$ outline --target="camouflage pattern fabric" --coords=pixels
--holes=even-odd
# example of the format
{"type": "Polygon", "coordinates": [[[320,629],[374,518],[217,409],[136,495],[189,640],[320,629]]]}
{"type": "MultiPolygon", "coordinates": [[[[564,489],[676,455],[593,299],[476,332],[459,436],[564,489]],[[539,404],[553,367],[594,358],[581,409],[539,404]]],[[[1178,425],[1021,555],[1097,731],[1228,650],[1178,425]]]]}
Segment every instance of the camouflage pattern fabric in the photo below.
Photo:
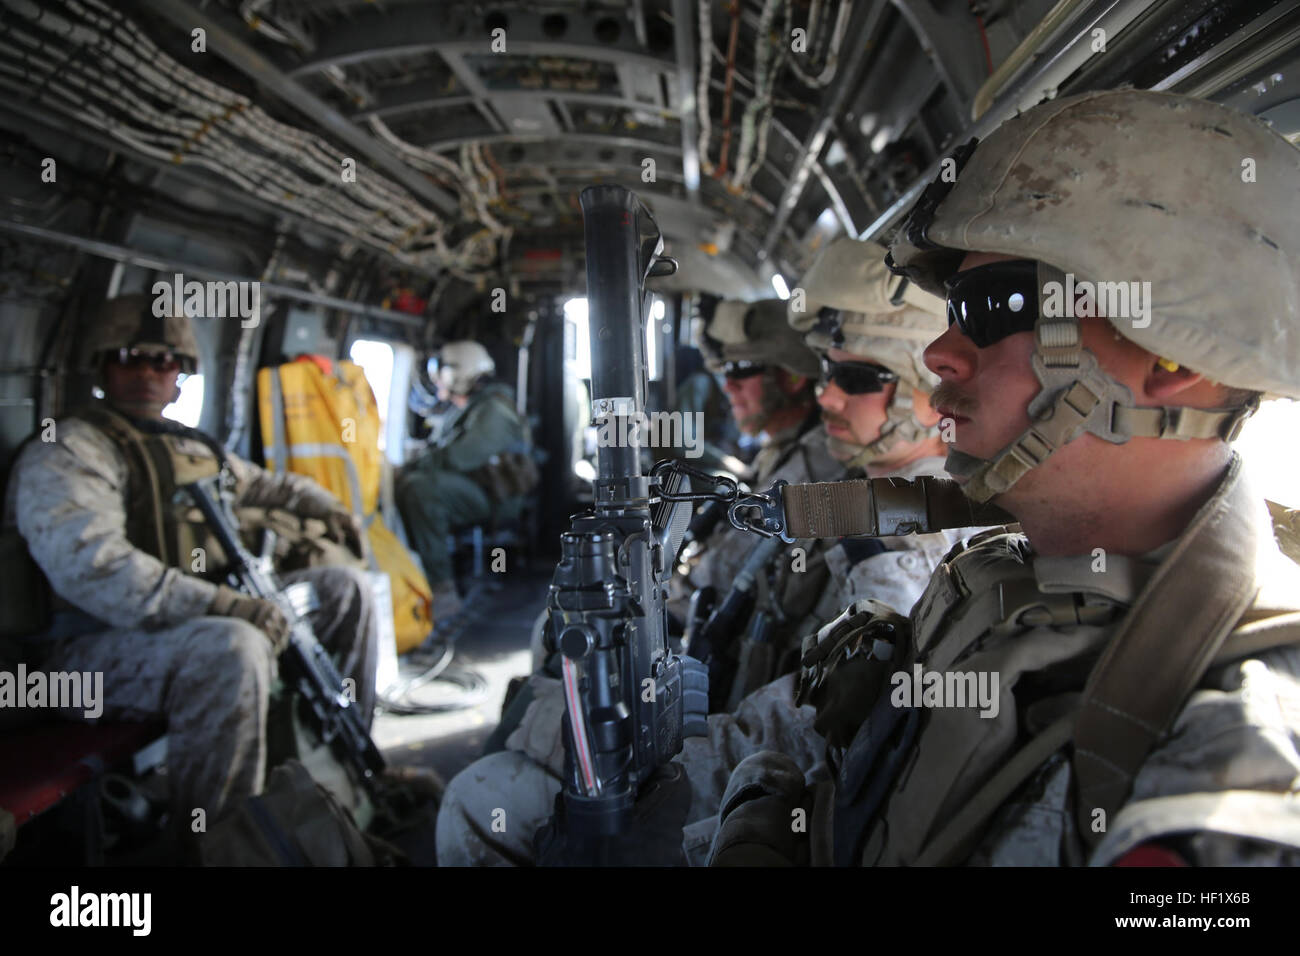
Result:
{"type": "MultiPolygon", "coordinates": [[[[216,593],[216,584],[172,567],[132,545],[126,535],[128,460],[112,440],[90,424],[74,418],[57,422],[53,442],[33,441],[27,445],[12,471],[6,498],[6,523],[16,525],[57,596],[73,607],[108,626],[151,629],[183,623],[204,615],[216,593]]],[[[337,499],[310,479],[290,473],[272,474],[231,454],[228,459],[238,481],[234,507],[279,508],[306,517],[323,517],[341,506],[337,499]]],[[[213,455],[204,443],[168,435],[166,440],[185,455],[196,458],[213,455]]]]}
{"type": "MultiPolygon", "coordinates": [[[[276,670],[268,638],[246,621],[206,615],[217,585],[160,561],[131,545],[126,536],[127,460],[115,444],[92,425],[74,418],[57,424],[54,442],[31,441],[18,460],[10,481],[6,508],[65,608],[50,631],[28,640],[45,670],[103,672],[105,720],[163,719],[167,725],[174,806],[188,818],[192,809],[203,807],[211,820],[231,801],[259,791],[265,777],[267,699],[276,670]]],[[[321,604],[311,618],[322,644],[332,653],[343,676],[355,679],[359,706],[368,719],[373,709],[377,646],[376,618],[367,580],[353,569],[320,568],[283,576],[287,584],[300,580],[313,582],[321,604]]],[[[322,516],[339,507],[336,499],[309,479],[288,473],[274,475],[230,455],[237,482],[236,506],[279,508],[307,517],[322,516]]],[[[189,455],[212,454],[203,443],[169,436],[189,455]]]]}
{"type": "MultiPolygon", "coordinates": [[[[439,865],[506,865],[532,862],[532,836],[550,817],[553,798],[561,787],[565,753],[560,730],[565,705],[559,681],[539,673],[528,678],[532,700],[519,726],[506,740],[506,750],[481,758],[450,782],[437,820],[439,865]],[[506,820],[504,831],[492,828],[494,810],[506,820]]],[[[683,849],[692,865],[703,864],[718,826],[720,801],[732,771],[749,755],[776,749],[794,761],[809,783],[825,778],[824,741],[813,728],[814,708],[794,706],[795,674],[787,674],[750,693],[733,713],[709,716],[707,737],[687,739],[677,761],[686,768],[693,799],[683,838],[683,849]]],[[[958,537],[975,532],[968,529],[940,534],[886,539],[900,551],[887,551],[866,561],[873,566],[850,580],[833,579],[824,592],[836,600],[858,588],[879,584],[886,597],[908,608],[923,591],[931,570],[958,537]]],[[[902,477],[939,473],[940,459],[923,459],[899,472],[902,477]]],[[[840,606],[822,610],[826,617],[806,617],[796,630],[801,637],[838,613],[840,606]]],[[[818,428],[812,440],[822,440],[818,428]]],[[[734,531],[737,539],[749,537],[734,531]]]]}
{"type": "MultiPolygon", "coordinates": [[[[862,865],[906,865],[916,860],[930,834],[939,829],[1024,742],[1066,711],[1124,614],[1173,545],[1168,544],[1136,560],[1113,555],[1102,569],[1091,555],[1034,559],[1019,534],[994,534],[949,558],[913,611],[913,648],[926,654],[925,670],[996,674],[999,678],[997,713],[985,717],[977,707],[924,707],[918,736],[861,842],[862,865]],[[1037,595],[1080,596],[1085,606],[1112,610],[1095,623],[1008,627],[986,604],[1000,583],[1028,575],[1037,595]]],[[[1099,821],[1107,837],[1091,853],[1080,834],[1072,804],[1072,772],[1067,747],[1050,756],[989,820],[966,863],[970,865],[1051,865],[1108,864],[1149,840],[1172,840],[1182,857],[1200,866],[1300,862],[1300,813],[1293,798],[1300,767],[1294,742],[1300,734],[1300,650],[1292,645],[1248,649],[1207,672],[1174,723],[1142,764],[1128,801],[1113,820],[1099,821]]],[[[1260,591],[1243,619],[1258,624],[1294,613],[1300,593],[1300,570],[1272,545],[1262,501],[1256,514],[1263,546],[1251,565],[1260,591]]],[[[841,836],[840,810],[828,780],[795,802],[823,809],[809,815],[807,856],[814,865],[830,863],[825,854],[841,836]]],[[[746,830],[752,838],[770,814],[762,806],[750,822],[743,801],[732,807],[720,830],[746,830]]],[[[855,780],[853,745],[843,754],[828,755],[837,779],[855,780]]],[[[757,840],[768,848],[788,846],[787,830],[757,840]]],[[[1199,575],[1195,554],[1186,554],[1183,573],[1199,575]]]]}
{"type": "MultiPolygon", "coordinates": [[[[669,610],[684,620],[691,593],[703,587],[714,586],[723,596],[759,538],[733,528],[724,518],[707,540],[702,554],[687,577],[675,576],[670,584],[669,610]]],[[[763,490],[778,478],[797,483],[836,480],[844,475],[843,466],[828,454],[824,428],[818,426],[800,437],[793,431],[772,440],[760,453],[759,470],[754,486],[763,490]],[[791,452],[778,469],[770,470],[786,451],[791,452]]],[[[800,605],[804,613],[813,606],[827,582],[820,558],[822,542],[800,541],[790,547],[803,547],[808,557],[808,569],[801,574],[793,575],[782,595],[783,606],[800,605]]]]}
{"type": "MultiPolygon", "coordinates": [[[[497,866],[534,864],[533,836],[551,817],[555,795],[562,789],[563,746],[557,746],[559,721],[565,707],[559,681],[534,675],[535,708],[542,717],[521,728],[508,740],[509,749],[481,758],[451,780],[443,797],[437,823],[437,850],[439,866],[497,866]],[[550,725],[550,733],[537,733],[540,724],[550,725]]],[[[675,761],[685,768],[693,795],[682,847],[692,864],[702,863],[716,829],[718,806],[731,771],[750,754],[778,748],[799,763],[809,784],[824,778],[823,741],[812,729],[813,708],[793,706],[794,675],[788,675],[748,696],[734,714],[711,714],[706,737],[688,738],[675,761]]]]}
{"type": "MultiPolygon", "coordinates": [[[[118,628],[70,637],[52,643],[39,665],[46,671],[103,672],[103,719],[129,721],[164,720],[168,735],[167,767],[172,786],[172,806],[188,820],[194,808],[203,808],[211,821],[239,798],[261,792],[265,780],[268,697],[277,671],[269,641],[256,627],[240,619],[200,616],[193,620],[157,630],[118,628]]],[[[311,581],[322,605],[309,616],[320,641],[338,664],[341,675],[354,679],[360,713],[373,714],[377,648],[373,602],[365,576],[351,569],[323,568],[284,575],[285,583],[311,581]]],[[[79,718],[81,711],[68,711],[65,716],[79,718]]]]}

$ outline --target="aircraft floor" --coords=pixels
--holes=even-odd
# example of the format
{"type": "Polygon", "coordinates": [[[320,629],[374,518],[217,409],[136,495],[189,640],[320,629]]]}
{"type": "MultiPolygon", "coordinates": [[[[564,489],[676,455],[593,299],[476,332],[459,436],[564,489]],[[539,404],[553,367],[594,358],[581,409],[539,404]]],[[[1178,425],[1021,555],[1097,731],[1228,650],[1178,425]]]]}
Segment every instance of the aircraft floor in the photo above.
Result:
{"type": "MultiPolygon", "coordinates": [[[[499,722],[504,695],[511,678],[526,675],[531,667],[529,643],[533,623],[544,606],[553,568],[538,569],[498,577],[489,575],[480,585],[471,584],[466,600],[465,622],[454,642],[453,669],[468,668],[482,676],[487,685],[485,699],[472,708],[442,713],[414,715],[398,715],[380,711],[375,718],[372,735],[390,764],[431,768],[447,781],[480,755],[485,742],[499,722]]],[[[441,683],[412,695],[422,701],[439,700],[458,695],[458,688],[441,683]]]]}

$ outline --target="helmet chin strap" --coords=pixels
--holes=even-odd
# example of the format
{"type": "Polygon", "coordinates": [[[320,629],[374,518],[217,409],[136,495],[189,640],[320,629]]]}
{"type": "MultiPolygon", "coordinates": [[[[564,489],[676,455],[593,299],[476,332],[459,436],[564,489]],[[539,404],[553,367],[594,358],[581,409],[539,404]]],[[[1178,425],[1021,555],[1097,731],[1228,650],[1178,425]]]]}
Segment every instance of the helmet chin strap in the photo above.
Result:
{"type": "Polygon", "coordinates": [[[896,389],[886,410],[887,417],[879,437],[866,445],[859,445],[828,437],[828,445],[834,449],[860,449],[844,463],[846,469],[860,468],[864,469],[870,464],[885,457],[891,451],[902,444],[919,442],[938,433],[938,425],[926,426],[915,417],[912,397],[909,390],[907,395],[902,394],[905,390],[901,387],[896,389]]]}
{"type": "MultiPolygon", "coordinates": [[[[1074,315],[1046,317],[1044,307],[1046,282],[1057,281],[1065,288],[1065,274],[1058,269],[1040,262],[1038,266],[1039,315],[1035,327],[1036,346],[1031,365],[1042,387],[1028,407],[1031,426],[989,460],[951,449],[944,468],[952,475],[966,478],[962,491],[975,503],[984,503],[1013,486],[1021,477],[1085,431],[1117,445],[1133,437],[1151,437],[1183,440],[1216,437],[1233,441],[1247,418],[1258,408],[1258,400],[1238,408],[1135,407],[1131,391],[1100,368],[1095,354],[1082,346],[1080,322],[1074,315]]],[[[1072,303],[1066,303],[1067,310],[1073,313],[1072,303]]]]}

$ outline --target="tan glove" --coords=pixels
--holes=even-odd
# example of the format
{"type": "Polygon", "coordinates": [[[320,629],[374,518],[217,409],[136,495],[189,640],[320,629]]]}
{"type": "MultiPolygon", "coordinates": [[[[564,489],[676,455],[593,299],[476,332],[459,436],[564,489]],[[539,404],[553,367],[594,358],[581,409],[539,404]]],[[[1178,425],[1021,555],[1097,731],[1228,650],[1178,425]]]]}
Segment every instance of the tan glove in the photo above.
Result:
{"type": "Polygon", "coordinates": [[[208,615],[238,618],[249,622],[263,632],[278,656],[288,644],[290,623],[284,614],[274,602],[245,595],[225,585],[218,585],[217,593],[208,609],[208,615]]]}
{"type": "Polygon", "coordinates": [[[327,538],[347,548],[359,559],[365,560],[367,556],[366,537],[361,520],[352,512],[344,510],[335,510],[324,517],[327,528],[327,538]]]}

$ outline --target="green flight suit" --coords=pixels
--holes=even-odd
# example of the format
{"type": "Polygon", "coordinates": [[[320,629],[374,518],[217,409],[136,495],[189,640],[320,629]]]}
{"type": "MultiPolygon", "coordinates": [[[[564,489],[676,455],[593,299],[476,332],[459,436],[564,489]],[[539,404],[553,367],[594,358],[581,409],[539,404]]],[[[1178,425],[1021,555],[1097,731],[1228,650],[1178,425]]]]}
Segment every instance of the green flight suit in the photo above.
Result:
{"type": "Polygon", "coordinates": [[[493,493],[488,471],[499,466],[501,456],[510,451],[525,451],[529,444],[528,426],[515,409],[512,389],[494,382],[474,391],[436,445],[431,445],[399,474],[394,492],[410,543],[420,556],[431,587],[452,579],[451,555],[447,543],[448,535],[467,527],[515,519],[522,509],[523,496],[500,497],[493,493]]]}

